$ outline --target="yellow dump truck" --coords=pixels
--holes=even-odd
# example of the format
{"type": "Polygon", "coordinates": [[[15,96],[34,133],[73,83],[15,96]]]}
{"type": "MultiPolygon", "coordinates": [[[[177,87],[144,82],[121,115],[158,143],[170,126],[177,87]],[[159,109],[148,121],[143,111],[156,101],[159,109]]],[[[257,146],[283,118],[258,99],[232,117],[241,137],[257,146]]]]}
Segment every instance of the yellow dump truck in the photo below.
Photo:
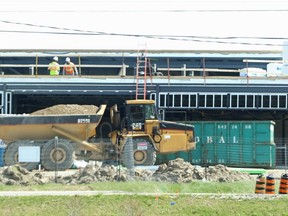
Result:
{"type": "Polygon", "coordinates": [[[120,160],[124,165],[129,165],[132,156],[133,165],[154,165],[157,153],[169,153],[181,151],[187,151],[195,148],[194,127],[189,125],[159,120],[157,114],[154,100],[127,100],[124,104],[124,111],[120,113],[116,105],[110,107],[110,130],[107,143],[106,139],[95,142],[97,127],[103,123],[102,118],[106,109],[106,105],[101,105],[96,114],[84,115],[73,114],[65,115],[0,115],[0,137],[7,146],[3,156],[4,165],[10,165],[19,164],[25,168],[31,170],[36,168],[40,164],[47,170],[64,170],[70,168],[74,160],[93,160],[97,161],[112,160],[116,161],[120,160]],[[19,160],[19,149],[24,147],[32,148],[31,157],[35,154],[35,149],[39,149],[40,161],[24,161],[19,160]]]}

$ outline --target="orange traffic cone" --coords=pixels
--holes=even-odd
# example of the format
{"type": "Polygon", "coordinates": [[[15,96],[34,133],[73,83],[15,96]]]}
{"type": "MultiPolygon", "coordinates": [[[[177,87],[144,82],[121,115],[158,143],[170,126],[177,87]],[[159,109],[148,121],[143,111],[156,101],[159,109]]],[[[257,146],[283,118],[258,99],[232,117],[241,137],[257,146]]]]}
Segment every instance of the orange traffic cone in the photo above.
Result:
{"type": "Polygon", "coordinates": [[[281,177],[280,181],[279,190],[279,194],[288,194],[288,176],[287,174],[283,174],[281,177]]]}
{"type": "Polygon", "coordinates": [[[272,175],[268,175],[266,178],[266,188],[265,193],[268,194],[275,194],[275,179],[272,175]]]}
{"type": "Polygon", "coordinates": [[[263,175],[259,175],[256,179],[255,194],[265,194],[265,177],[263,175]]]}

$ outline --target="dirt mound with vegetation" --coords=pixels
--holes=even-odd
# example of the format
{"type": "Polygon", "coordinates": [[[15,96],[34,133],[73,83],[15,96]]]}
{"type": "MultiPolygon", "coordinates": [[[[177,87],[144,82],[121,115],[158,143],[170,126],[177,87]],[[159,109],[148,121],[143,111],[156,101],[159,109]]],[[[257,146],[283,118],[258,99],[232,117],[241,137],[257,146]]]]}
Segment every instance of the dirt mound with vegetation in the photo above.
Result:
{"type": "Polygon", "coordinates": [[[13,166],[5,167],[4,167],[0,169],[0,182],[1,184],[10,185],[23,185],[25,186],[37,184],[45,184],[50,182],[50,179],[45,177],[40,173],[32,173],[18,165],[13,166]]]}
{"type": "Polygon", "coordinates": [[[69,104],[60,104],[58,105],[54,105],[54,106],[39,110],[32,113],[30,114],[33,115],[53,115],[72,114],[85,114],[83,115],[90,114],[95,114],[98,110],[99,109],[97,106],[91,105],[87,105],[69,104]]]}
{"type": "Polygon", "coordinates": [[[186,162],[182,159],[179,158],[174,160],[169,161],[168,164],[164,164],[160,165],[158,169],[153,175],[154,180],[159,181],[165,181],[181,183],[187,183],[191,182],[195,180],[204,180],[218,182],[233,182],[243,180],[249,180],[254,178],[248,174],[237,171],[230,171],[227,167],[223,165],[219,165],[207,167],[204,168],[199,166],[193,166],[190,162],[186,162]]]}
{"type": "Polygon", "coordinates": [[[199,180],[218,182],[231,182],[256,179],[248,174],[229,170],[226,166],[220,165],[204,168],[192,165],[182,159],[175,159],[166,164],[160,165],[156,171],[145,168],[141,168],[127,169],[122,167],[111,165],[102,165],[101,163],[89,164],[83,168],[78,169],[71,173],[71,169],[64,176],[63,172],[49,172],[50,176],[44,171],[36,171],[30,172],[23,168],[17,165],[14,166],[4,167],[0,169],[0,184],[11,185],[27,185],[40,184],[53,183],[55,182],[63,184],[85,184],[94,182],[121,181],[137,180],[138,181],[162,181],[180,183],[187,183],[199,180]]]}

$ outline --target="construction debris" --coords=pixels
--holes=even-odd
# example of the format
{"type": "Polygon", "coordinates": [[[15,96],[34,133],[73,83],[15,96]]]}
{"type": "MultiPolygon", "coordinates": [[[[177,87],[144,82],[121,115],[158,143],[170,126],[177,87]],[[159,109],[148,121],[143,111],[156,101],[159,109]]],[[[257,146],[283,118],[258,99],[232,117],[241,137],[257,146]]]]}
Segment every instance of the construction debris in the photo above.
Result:
{"type": "Polygon", "coordinates": [[[169,161],[168,164],[164,164],[160,165],[158,169],[153,175],[154,180],[159,181],[164,181],[182,183],[187,183],[191,182],[195,180],[204,180],[216,182],[233,182],[243,180],[247,180],[254,179],[249,174],[245,174],[238,171],[230,171],[226,166],[222,165],[211,166],[205,168],[191,165],[191,163],[187,162],[180,158],[169,161]]]}
{"type": "MultiPolygon", "coordinates": [[[[111,165],[102,165],[100,162],[95,164],[89,164],[85,167],[77,170],[75,172],[64,175],[59,174],[55,175],[49,175],[44,171],[36,171],[30,172],[23,168],[17,165],[8,167],[4,167],[0,169],[0,184],[11,185],[27,185],[40,184],[53,183],[55,182],[68,185],[69,184],[86,184],[94,182],[102,182],[127,181],[131,179],[131,170],[122,167],[111,165]]],[[[187,183],[199,180],[218,182],[232,182],[244,180],[251,180],[255,178],[248,174],[235,171],[231,171],[224,166],[220,165],[205,168],[191,165],[190,163],[186,162],[182,159],[179,158],[168,162],[170,163],[160,165],[156,171],[147,169],[139,168],[136,167],[133,171],[133,179],[137,181],[162,181],[178,183],[187,183]]]]}
{"type": "Polygon", "coordinates": [[[46,178],[40,173],[36,173],[34,174],[25,169],[18,165],[13,165],[15,166],[10,166],[1,168],[0,171],[0,184],[11,185],[22,185],[26,186],[30,185],[41,184],[39,185],[45,184],[50,182],[50,180],[46,178]]]}
{"type": "Polygon", "coordinates": [[[61,104],[53,106],[44,109],[38,110],[30,114],[33,115],[59,115],[68,114],[66,115],[73,114],[85,114],[83,115],[95,114],[98,110],[99,109],[97,106],[91,105],[87,105],[69,104],[61,104]]]}

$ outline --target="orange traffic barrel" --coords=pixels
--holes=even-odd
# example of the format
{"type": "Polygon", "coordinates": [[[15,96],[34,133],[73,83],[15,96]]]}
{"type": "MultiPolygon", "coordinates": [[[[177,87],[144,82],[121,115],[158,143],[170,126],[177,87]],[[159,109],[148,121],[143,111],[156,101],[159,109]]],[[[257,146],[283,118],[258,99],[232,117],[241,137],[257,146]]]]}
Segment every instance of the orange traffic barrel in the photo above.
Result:
{"type": "Polygon", "coordinates": [[[265,177],[263,175],[259,175],[256,179],[255,194],[265,194],[265,177]]]}
{"type": "Polygon", "coordinates": [[[280,179],[279,190],[279,194],[288,194],[288,174],[283,174],[280,179]]]}
{"type": "Polygon", "coordinates": [[[265,193],[268,194],[275,194],[275,179],[272,175],[268,175],[266,178],[266,188],[265,193]]]}

